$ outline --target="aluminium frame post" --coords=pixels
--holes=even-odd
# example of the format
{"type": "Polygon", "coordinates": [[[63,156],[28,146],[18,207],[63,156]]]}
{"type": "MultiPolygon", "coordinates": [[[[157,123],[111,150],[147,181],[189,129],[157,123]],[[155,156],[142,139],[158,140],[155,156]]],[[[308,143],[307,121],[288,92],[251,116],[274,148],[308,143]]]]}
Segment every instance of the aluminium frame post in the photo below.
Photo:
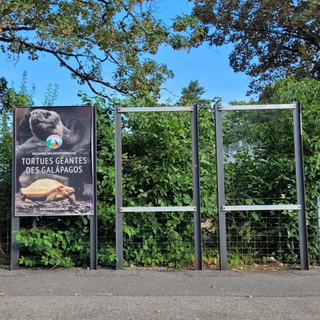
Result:
{"type": "Polygon", "coordinates": [[[202,270],[202,241],[201,218],[200,181],[200,175],[199,152],[199,139],[198,116],[198,109],[196,103],[193,107],[193,111],[191,111],[191,129],[192,151],[192,167],[193,189],[193,204],[196,208],[196,211],[194,213],[194,232],[195,270],[202,270]]]}
{"type": "Polygon", "coordinates": [[[93,197],[94,201],[93,206],[93,215],[90,216],[90,268],[93,270],[97,270],[98,264],[98,227],[97,204],[97,191],[96,174],[97,170],[96,169],[97,165],[96,160],[97,147],[96,132],[96,108],[92,105],[92,133],[91,137],[92,141],[93,149],[91,153],[93,158],[92,161],[92,170],[93,192],[93,197]]]}
{"type": "Polygon", "coordinates": [[[223,145],[223,141],[222,118],[222,111],[219,109],[220,105],[218,103],[214,105],[215,113],[215,121],[216,143],[216,156],[217,188],[217,204],[218,208],[219,228],[219,244],[220,266],[221,270],[228,270],[227,261],[227,252],[226,229],[226,218],[225,211],[223,211],[223,206],[225,206],[225,200],[224,177],[224,168],[223,145]]]}
{"type": "Polygon", "coordinates": [[[11,231],[12,229],[11,236],[11,270],[18,270],[19,268],[19,248],[18,243],[16,237],[16,233],[13,232],[15,231],[19,231],[20,229],[20,218],[18,217],[12,217],[11,222],[11,231]]]}
{"type": "Polygon", "coordinates": [[[301,270],[309,270],[308,240],[307,235],[306,207],[305,190],[304,164],[303,163],[303,151],[302,130],[301,107],[301,103],[296,101],[296,107],[293,111],[294,136],[295,156],[296,178],[297,202],[301,205],[301,209],[298,210],[299,230],[300,259],[301,270]]]}
{"type": "Polygon", "coordinates": [[[119,111],[120,106],[116,105],[114,110],[115,124],[115,198],[116,220],[116,257],[117,255],[116,269],[119,270],[123,269],[123,215],[120,209],[123,205],[122,192],[122,144],[121,129],[122,123],[121,118],[121,114],[119,111]]]}

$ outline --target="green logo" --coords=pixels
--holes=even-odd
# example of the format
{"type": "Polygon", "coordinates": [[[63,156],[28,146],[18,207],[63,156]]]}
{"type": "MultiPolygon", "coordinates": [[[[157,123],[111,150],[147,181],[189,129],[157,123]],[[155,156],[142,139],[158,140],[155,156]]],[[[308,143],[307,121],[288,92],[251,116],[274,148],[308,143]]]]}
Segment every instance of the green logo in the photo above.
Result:
{"type": "Polygon", "coordinates": [[[46,143],[49,148],[56,149],[60,147],[61,147],[62,143],[62,138],[60,136],[56,135],[51,135],[47,138],[46,143]]]}

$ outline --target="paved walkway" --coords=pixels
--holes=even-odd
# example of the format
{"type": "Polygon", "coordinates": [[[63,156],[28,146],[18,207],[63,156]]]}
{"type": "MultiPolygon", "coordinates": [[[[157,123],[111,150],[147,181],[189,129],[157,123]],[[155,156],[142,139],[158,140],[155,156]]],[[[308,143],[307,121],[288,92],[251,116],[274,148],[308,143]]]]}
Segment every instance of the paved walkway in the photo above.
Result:
{"type": "Polygon", "coordinates": [[[276,272],[241,272],[212,270],[200,271],[167,271],[136,269],[119,271],[104,269],[95,271],[72,268],[61,270],[27,270],[11,271],[0,268],[0,320],[13,320],[53,319],[57,320],[134,319],[189,319],[193,320],[214,319],[233,320],[237,319],[254,320],[263,319],[278,320],[295,320],[320,319],[320,270],[303,271],[291,270],[276,272]]]}

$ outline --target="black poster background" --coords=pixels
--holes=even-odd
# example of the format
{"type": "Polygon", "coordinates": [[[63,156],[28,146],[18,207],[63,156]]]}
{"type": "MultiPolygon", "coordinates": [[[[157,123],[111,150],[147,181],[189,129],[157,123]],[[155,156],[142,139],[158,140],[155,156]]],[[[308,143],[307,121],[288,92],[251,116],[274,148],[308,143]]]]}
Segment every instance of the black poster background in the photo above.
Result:
{"type": "Polygon", "coordinates": [[[79,106],[75,107],[46,107],[14,108],[14,115],[13,190],[14,216],[45,216],[94,215],[94,187],[93,162],[95,157],[93,149],[93,116],[94,108],[90,106],[79,106]]]}

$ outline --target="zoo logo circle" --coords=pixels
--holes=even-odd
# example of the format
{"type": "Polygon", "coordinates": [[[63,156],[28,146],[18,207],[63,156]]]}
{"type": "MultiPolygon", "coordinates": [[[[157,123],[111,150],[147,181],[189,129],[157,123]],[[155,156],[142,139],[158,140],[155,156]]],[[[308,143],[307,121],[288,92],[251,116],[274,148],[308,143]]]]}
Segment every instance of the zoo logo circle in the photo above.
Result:
{"type": "Polygon", "coordinates": [[[49,148],[56,149],[60,147],[61,147],[62,143],[63,142],[61,137],[57,135],[51,135],[46,139],[46,143],[49,148]]]}

